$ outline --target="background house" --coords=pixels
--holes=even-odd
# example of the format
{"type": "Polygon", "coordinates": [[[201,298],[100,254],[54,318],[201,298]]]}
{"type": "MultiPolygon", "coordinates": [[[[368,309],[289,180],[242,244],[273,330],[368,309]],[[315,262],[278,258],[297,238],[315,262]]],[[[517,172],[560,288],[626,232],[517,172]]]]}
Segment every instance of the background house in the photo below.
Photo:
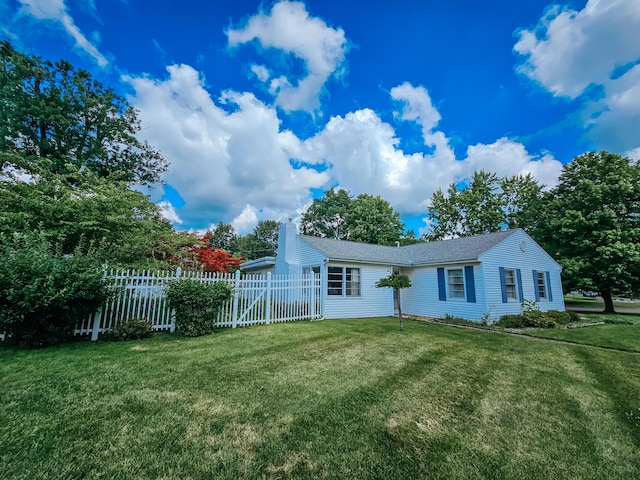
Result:
{"type": "MultiPolygon", "coordinates": [[[[275,261],[268,262],[274,274],[303,274],[313,272],[319,274],[322,280],[322,310],[325,318],[350,318],[394,315],[395,305],[392,289],[375,288],[376,282],[394,272],[410,276],[412,287],[401,292],[402,311],[408,314],[440,318],[448,314],[472,320],[480,320],[487,313],[492,317],[521,312],[524,299],[537,302],[541,310],[564,310],[560,265],[521,229],[503,231],[485,235],[394,247],[298,235],[295,224],[290,222],[280,225],[278,251],[275,261]]],[[[243,270],[265,272],[265,261],[243,264],[243,270]]]]}

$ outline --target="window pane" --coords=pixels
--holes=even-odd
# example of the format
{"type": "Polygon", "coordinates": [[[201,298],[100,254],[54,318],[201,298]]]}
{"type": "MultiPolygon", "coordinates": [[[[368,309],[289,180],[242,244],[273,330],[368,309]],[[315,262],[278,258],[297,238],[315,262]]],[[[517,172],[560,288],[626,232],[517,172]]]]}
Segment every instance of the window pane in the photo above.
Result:
{"type": "Polygon", "coordinates": [[[506,291],[508,299],[513,299],[517,300],[516,289],[515,270],[511,269],[505,269],[504,272],[506,291]]]}
{"type": "Polygon", "coordinates": [[[328,267],[328,295],[336,295],[340,296],[344,293],[342,291],[343,281],[343,271],[342,267],[328,267]]]}
{"type": "Polygon", "coordinates": [[[545,299],[547,298],[546,294],[545,273],[546,272],[537,272],[537,280],[538,286],[537,284],[540,299],[545,299]]]}
{"type": "Polygon", "coordinates": [[[463,273],[462,269],[447,270],[448,277],[449,295],[450,298],[465,298],[463,273]]]}
{"type": "Polygon", "coordinates": [[[358,268],[346,268],[346,296],[360,296],[360,272],[358,268]]]}

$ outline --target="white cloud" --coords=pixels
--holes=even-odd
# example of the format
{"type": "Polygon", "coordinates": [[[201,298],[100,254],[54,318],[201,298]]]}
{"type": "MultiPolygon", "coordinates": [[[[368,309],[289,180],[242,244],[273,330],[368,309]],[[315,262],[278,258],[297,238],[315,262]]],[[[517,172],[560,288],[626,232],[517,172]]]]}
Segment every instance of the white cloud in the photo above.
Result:
{"type": "Polygon", "coordinates": [[[303,158],[313,161],[324,160],[330,167],[329,173],[333,181],[354,194],[369,193],[382,196],[396,208],[404,212],[417,212],[424,211],[424,204],[437,187],[453,179],[460,172],[460,166],[455,160],[453,153],[448,147],[437,148],[431,156],[419,153],[405,154],[399,147],[399,141],[392,126],[382,121],[376,113],[368,108],[349,113],[343,117],[337,116],[330,119],[323,131],[305,142],[308,156],[303,158]]]}
{"type": "Polygon", "coordinates": [[[241,234],[245,234],[252,230],[252,229],[258,222],[258,212],[256,208],[248,204],[247,204],[240,214],[232,220],[231,225],[234,227],[235,231],[241,234]]]}
{"type": "Polygon", "coordinates": [[[273,6],[270,13],[261,12],[250,18],[242,28],[227,30],[229,46],[234,47],[257,39],[263,47],[278,49],[294,55],[303,61],[306,67],[307,75],[297,81],[289,76],[283,75],[276,83],[272,83],[273,93],[277,95],[276,103],[287,111],[303,110],[314,111],[320,107],[320,96],[327,80],[333,75],[337,75],[341,72],[348,44],[343,30],[331,28],[321,19],[309,16],[304,4],[299,2],[280,1],[273,6]]]}
{"type": "Polygon", "coordinates": [[[463,177],[470,178],[474,171],[483,169],[501,176],[525,175],[530,173],[540,183],[550,187],[555,186],[558,182],[559,176],[562,170],[562,163],[549,154],[531,155],[522,144],[503,137],[491,144],[478,144],[467,147],[467,156],[463,162],[463,177]]]}
{"type": "Polygon", "coordinates": [[[99,51],[84,35],[77,26],[72,18],[69,14],[66,6],[63,0],[20,0],[23,6],[22,10],[26,13],[39,20],[57,21],[76,42],[76,46],[91,56],[99,66],[104,67],[108,64],[107,60],[99,51]]]}
{"type": "Polygon", "coordinates": [[[270,78],[270,73],[268,69],[263,65],[254,64],[250,67],[252,72],[260,81],[265,82],[270,78]]]}
{"type": "Polygon", "coordinates": [[[161,216],[170,222],[177,224],[181,224],[184,222],[180,218],[175,208],[170,202],[166,201],[161,201],[156,204],[160,212],[161,216]]]}
{"type": "Polygon", "coordinates": [[[124,77],[136,91],[131,101],[140,112],[145,138],[161,151],[170,163],[170,167],[164,178],[183,198],[185,205],[176,210],[187,225],[200,225],[246,218],[241,215],[248,205],[265,218],[281,219],[289,216],[310,199],[309,189],[323,187],[329,176],[307,167],[296,169],[290,164],[291,152],[300,151],[300,141],[289,131],[280,131],[280,122],[275,109],[265,105],[249,93],[224,92],[216,104],[204,87],[204,80],[195,69],[187,65],[168,66],[168,78],[161,80],[144,77],[124,77]]]}
{"type": "Polygon", "coordinates": [[[548,9],[533,29],[520,29],[514,51],[523,57],[523,62],[517,66],[517,71],[527,76],[556,96],[572,99],[585,95],[583,110],[585,126],[592,127],[589,135],[598,148],[625,150],[640,146],[640,104],[638,93],[640,50],[640,2],[636,0],[589,0],[583,9],[578,11],[556,5],[548,9]],[[604,94],[603,98],[594,100],[587,94],[591,85],[597,86],[604,94]]]}
{"type": "Polygon", "coordinates": [[[259,220],[297,218],[311,200],[310,188],[325,188],[336,184],[354,194],[368,193],[382,196],[401,212],[411,214],[424,213],[428,199],[436,189],[469,177],[475,169],[483,168],[504,175],[530,172],[542,182],[550,184],[559,172],[560,164],[548,155],[531,156],[520,143],[503,138],[490,145],[479,144],[468,148],[466,159],[457,160],[445,133],[435,130],[440,115],[433,106],[426,90],[405,84],[392,91],[395,99],[402,102],[402,119],[421,123],[430,152],[405,154],[392,126],[384,121],[372,109],[363,109],[331,118],[320,133],[302,142],[292,131],[281,130],[277,110],[262,103],[253,94],[225,91],[216,102],[204,88],[204,80],[195,69],[187,65],[168,66],[168,77],[162,80],[143,77],[125,77],[136,91],[131,101],[140,112],[145,138],[162,151],[171,166],[164,179],[181,195],[185,205],[173,210],[164,204],[166,213],[190,226],[215,224],[219,221],[231,222],[239,233],[248,233],[259,220]],[[319,165],[325,171],[319,172],[312,165],[319,165]]]}
{"type": "Polygon", "coordinates": [[[635,149],[625,152],[624,156],[629,158],[633,160],[640,161],[640,147],[635,149]]]}
{"type": "Polygon", "coordinates": [[[585,111],[586,123],[590,128],[589,134],[598,147],[620,152],[640,148],[640,65],[637,65],[615,81],[608,82],[605,88],[605,97],[601,100],[592,104],[585,111]]]}
{"type": "Polygon", "coordinates": [[[432,131],[441,120],[441,115],[433,105],[429,94],[424,87],[414,87],[410,83],[406,82],[391,89],[390,93],[392,98],[403,103],[403,110],[400,119],[408,121],[414,121],[423,127],[423,137],[426,145],[432,145],[432,131]]]}
{"type": "Polygon", "coordinates": [[[431,148],[431,153],[406,154],[400,147],[400,143],[392,126],[382,120],[373,110],[363,109],[340,116],[332,117],[321,132],[303,143],[301,151],[291,149],[296,157],[308,162],[323,163],[329,167],[330,182],[348,190],[353,194],[368,193],[380,195],[403,213],[415,214],[424,212],[428,201],[435,190],[470,178],[474,171],[482,169],[494,172],[501,176],[530,173],[540,182],[549,186],[556,184],[562,167],[561,163],[548,154],[531,155],[523,145],[503,137],[490,145],[480,144],[468,147],[466,158],[457,160],[445,132],[435,130],[441,116],[433,105],[427,91],[423,88],[404,83],[390,92],[393,99],[402,103],[402,113],[398,115],[403,120],[416,122],[422,127],[425,144],[431,148]]]}
{"type": "Polygon", "coordinates": [[[521,30],[518,34],[520,38],[514,47],[515,51],[525,57],[525,62],[519,66],[518,70],[538,82],[556,95],[574,98],[580,95],[591,83],[602,84],[607,83],[615,69],[640,59],[640,3],[636,0],[589,0],[583,9],[578,11],[556,6],[549,8],[533,30],[521,30]]]}

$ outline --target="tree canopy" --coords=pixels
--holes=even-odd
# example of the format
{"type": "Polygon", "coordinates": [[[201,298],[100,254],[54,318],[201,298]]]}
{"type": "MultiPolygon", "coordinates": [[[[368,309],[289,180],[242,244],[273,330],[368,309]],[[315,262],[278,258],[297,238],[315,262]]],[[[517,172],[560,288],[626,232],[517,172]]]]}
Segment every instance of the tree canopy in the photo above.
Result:
{"type": "Polygon", "coordinates": [[[399,213],[393,209],[388,202],[380,197],[362,193],[353,199],[345,189],[336,190],[332,188],[324,192],[323,197],[314,200],[308,210],[302,214],[301,230],[303,234],[336,239],[356,241],[374,244],[391,245],[404,238],[404,225],[401,221],[399,213]]]}
{"type": "Polygon", "coordinates": [[[450,184],[446,193],[440,188],[433,193],[427,213],[430,224],[430,230],[424,237],[429,240],[440,240],[445,238],[469,236],[490,233],[510,228],[521,228],[528,230],[534,228],[537,217],[534,213],[542,195],[542,187],[530,174],[499,178],[496,174],[482,170],[475,172],[467,185],[461,188],[455,183],[450,184]]]}
{"type": "Polygon", "coordinates": [[[616,154],[603,151],[583,154],[564,166],[559,185],[546,195],[545,208],[540,210],[541,220],[536,231],[536,239],[563,265],[563,278],[566,288],[580,288],[600,291],[605,302],[605,311],[613,311],[612,293],[638,290],[640,286],[640,167],[638,163],[616,154]]]}
{"type": "Polygon", "coordinates": [[[70,166],[87,169],[100,177],[108,176],[129,182],[148,184],[158,182],[166,164],[161,154],[138,137],[141,128],[136,111],[123,97],[116,95],[112,89],[106,88],[86,71],[77,69],[64,60],[53,63],[34,56],[28,56],[17,51],[7,41],[1,41],[0,49],[0,152],[18,152],[29,161],[38,163],[54,173],[67,174],[70,166]]]}
{"type": "MultiPolygon", "coordinates": [[[[156,205],[145,195],[129,188],[125,182],[115,180],[110,177],[101,178],[88,171],[81,172],[69,167],[68,175],[63,176],[54,174],[44,169],[14,172],[6,171],[0,178],[0,233],[7,239],[16,234],[39,232],[63,254],[72,254],[79,246],[90,247],[105,261],[115,264],[131,265],[145,263],[145,259],[163,260],[185,246],[170,244],[167,237],[175,235],[170,224],[162,218],[156,205]]],[[[13,164],[20,163],[19,155],[0,153],[0,159],[4,159],[13,164]]]]}

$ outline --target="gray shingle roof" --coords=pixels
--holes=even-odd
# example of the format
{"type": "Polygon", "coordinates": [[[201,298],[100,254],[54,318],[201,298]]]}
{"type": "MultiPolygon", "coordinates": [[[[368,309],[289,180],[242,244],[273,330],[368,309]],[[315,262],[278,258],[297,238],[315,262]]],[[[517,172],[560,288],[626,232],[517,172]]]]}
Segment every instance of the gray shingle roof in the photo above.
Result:
{"type": "Polygon", "coordinates": [[[403,265],[425,265],[477,260],[480,255],[513,234],[517,230],[508,230],[490,234],[431,242],[427,242],[399,247],[393,247],[307,236],[299,236],[307,243],[325,255],[331,260],[340,260],[380,264],[403,265]]]}

